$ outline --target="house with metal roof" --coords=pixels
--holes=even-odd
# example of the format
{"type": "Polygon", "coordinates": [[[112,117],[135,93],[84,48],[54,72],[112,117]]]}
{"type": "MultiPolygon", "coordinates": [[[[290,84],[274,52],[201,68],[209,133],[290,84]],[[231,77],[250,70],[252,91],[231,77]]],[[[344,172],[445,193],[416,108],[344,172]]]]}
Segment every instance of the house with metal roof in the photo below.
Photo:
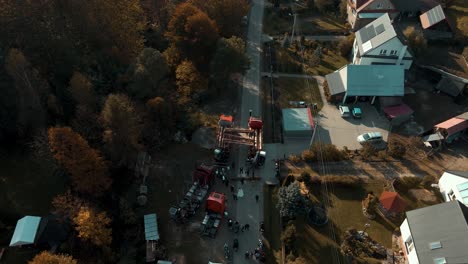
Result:
{"type": "Polygon", "coordinates": [[[399,11],[401,16],[409,17],[413,17],[434,7],[439,4],[439,2],[435,0],[392,0],[392,2],[399,11]]]}
{"type": "Polygon", "coordinates": [[[368,25],[362,28],[356,32],[353,47],[353,64],[362,65],[403,65],[406,70],[410,68],[412,64],[413,58],[412,54],[408,51],[408,47],[404,44],[395,30],[388,14],[386,13],[375,20],[368,25]]]}
{"type": "Polygon", "coordinates": [[[404,96],[404,69],[402,66],[394,65],[359,65],[349,64],[330,74],[326,75],[326,78],[333,101],[343,100],[341,101],[346,102],[347,98],[353,98],[365,96],[368,97],[372,97],[372,103],[374,103],[376,97],[400,96],[404,96]]]}
{"type": "Polygon", "coordinates": [[[468,171],[445,171],[439,180],[438,184],[439,190],[443,197],[446,202],[451,202],[449,201],[457,200],[464,204],[468,206],[468,171]]]}
{"type": "Polygon", "coordinates": [[[468,246],[468,208],[457,200],[449,202],[438,204],[406,212],[406,218],[400,227],[401,236],[400,243],[408,263],[411,264],[420,264],[468,263],[468,256],[467,252],[468,246]]]}
{"type": "Polygon", "coordinates": [[[283,129],[283,134],[285,137],[302,138],[307,137],[305,138],[309,138],[313,135],[314,124],[312,116],[311,109],[309,108],[286,108],[282,109],[283,129]]]}
{"type": "Polygon", "coordinates": [[[464,119],[462,114],[462,117],[457,116],[436,125],[434,127],[435,132],[439,132],[444,138],[445,142],[450,143],[451,143],[455,140],[456,140],[466,131],[468,131],[468,120],[464,119]]]}
{"type": "Polygon", "coordinates": [[[451,27],[446,17],[441,5],[438,5],[420,15],[420,20],[423,31],[425,38],[429,40],[434,39],[448,39],[453,37],[453,32],[451,27]]]}
{"type": "Polygon", "coordinates": [[[396,17],[398,13],[398,11],[390,0],[347,0],[347,20],[351,26],[351,30],[357,30],[368,24],[377,18],[381,16],[387,12],[392,19],[396,17]]]}

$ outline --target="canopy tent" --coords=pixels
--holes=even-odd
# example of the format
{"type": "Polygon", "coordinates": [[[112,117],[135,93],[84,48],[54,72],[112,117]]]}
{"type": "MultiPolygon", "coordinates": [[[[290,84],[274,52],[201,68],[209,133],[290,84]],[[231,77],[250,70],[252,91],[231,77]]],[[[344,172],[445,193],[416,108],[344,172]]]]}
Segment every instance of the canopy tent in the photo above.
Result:
{"type": "Polygon", "coordinates": [[[11,238],[10,247],[17,246],[34,244],[35,243],[38,230],[41,219],[41,217],[35,216],[26,216],[18,220],[12,239],[11,238]]]}
{"type": "Polygon", "coordinates": [[[225,209],[225,199],[226,199],[224,194],[215,192],[212,192],[207,199],[206,209],[213,212],[222,213],[220,214],[224,213],[225,209]]]}
{"type": "Polygon", "coordinates": [[[157,222],[157,218],[156,214],[146,214],[148,215],[144,215],[145,236],[145,240],[150,241],[155,241],[159,240],[159,234],[157,222]]]}
{"type": "Polygon", "coordinates": [[[397,213],[402,212],[406,208],[406,204],[404,200],[395,192],[391,192],[385,191],[380,195],[379,201],[384,208],[389,212],[393,212],[397,213]]]}

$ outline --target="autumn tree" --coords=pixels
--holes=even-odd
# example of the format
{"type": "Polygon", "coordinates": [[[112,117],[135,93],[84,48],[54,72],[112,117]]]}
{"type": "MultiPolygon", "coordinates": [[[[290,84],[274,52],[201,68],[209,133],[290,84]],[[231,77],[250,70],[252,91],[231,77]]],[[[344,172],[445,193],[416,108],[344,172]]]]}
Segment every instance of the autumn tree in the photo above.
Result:
{"type": "Polygon", "coordinates": [[[90,81],[86,76],[79,72],[75,72],[70,80],[70,84],[69,89],[73,99],[77,105],[80,105],[88,107],[92,109],[94,108],[96,101],[95,94],[92,85],[90,81]]]}
{"type": "Polygon", "coordinates": [[[105,212],[98,212],[95,210],[88,207],[81,207],[75,218],[73,218],[73,223],[75,224],[75,228],[78,233],[78,237],[95,245],[102,248],[107,247],[111,244],[112,238],[112,231],[110,227],[111,220],[105,212]]]}
{"type": "Polygon", "coordinates": [[[243,17],[247,15],[249,6],[247,0],[192,0],[189,2],[196,6],[206,13],[207,13],[210,18],[214,19],[217,25],[218,25],[219,31],[222,36],[227,38],[240,35],[241,31],[241,22],[243,17]]]}
{"type": "Polygon", "coordinates": [[[89,146],[87,141],[69,127],[50,128],[48,134],[50,147],[53,154],[58,163],[64,167],[71,177],[73,187],[76,191],[98,196],[101,195],[110,188],[112,181],[109,175],[108,169],[106,164],[99,152],[89,146]]]}
{"type": "Polygon", "coordinates": [[[218,41],[215,54],[214,55],[211,64],[211,72],[217,88],[225,84],[228,79],[230,74],[238,72],[243,74],[249,65],[249,60],[245,53],[245,42],[240,38],[234,36],[230,38],[220,38],[218,41]]]}
{"type": "Polygon", "coordinates": [[[69,190],[63,194],[58,195],[54,197],[52,201],[52,205],[55,209],[55,213],[60,216],[62,220],[73,219],[76,217],[80,209],[81,208],[87,205],[85,201],[75,195],[69,190]]]}
{"type": "Polygon", "coordinates": [[[43,251],[35,256],[32,260],[27,263],[30,264],[78,264],[77,260],[74,259],[70,256],[62,254],[53,254],[47,251],[43,251]]]}
{"type": "Polygon", "coordinates": [[[136,98],[142,100],[146,100],[155,96],[164,94],[165,91],[161,91],[164,86],[163,82],[169,73],[169,67],[164,56],[156,49],[148,48],[144,48],[137,57],[134,64],[131,65],[128,73],[131,77],[131,82],[128,89],[130,94],[136,98]]]}
{"type": "Polygon", "coordinates": [[[14,80],[14,84],[16,92],[16,114],[17,118],[16,125],[16,130],[19,136],[25,136],[28,134],[34,134],[40,130],[45,126],[46,115],[45,108],[49,91],[49,86],[46,80],[42,78],[37,70],[33,67],[20,50],[16,49],[11,49],[6,57],[5,66],[6,70],[10,77],[14,80]]]}
{"type": "Polygon", "coordinates": [[[145,108],[145,129],[143,129],[143,139],[146,145],[151,151],[158,150],[162,146],[168,142],[173,138],[173,133],[175,129],[175,112],[170,102],[161,97],[156,97],[147,101],[145,108]]]}
{"type": "Polygon", "coordinates": [[[178,94],[178,104],[183,105],[189,103],[193,98],[198,96],[200,92],[204,91],[207,87],[207,83],[206,79],[202,76],[195,66],[191,61],[185,60],[177,67],[176,72],[176,82],[178,94]]]}
{"type": "Polygon", "coordinates": [[[104,134],[103,138],[106,145],[107,151],[109,156],[116,166],[123,166],[130,165],[136,156],[141,147],[138,141],[141,133],[141,127],[139,117],[134,104],[129,97],[123,94],[110,94],[106,99],[101,113],[101,117],[104,128],[104,134]]]}
{"type": "Polygon", "coordinates": [[[203,65],[207,63],[216,44],[218,37],[218,28],[215,21],[209,18],[208,15],[190,3],[183,3],[178,5],[169,23],[166,35],[179,51],[182,58],[188,58],[194,61],[199,65],[203,65]]]}
{"type": "Polygon", "coordinates": [[[297,215],[305,212],[306,208],[306,200],[304,196],[300,192],[300,188],[299,183],[296,181],[285,187],[280,187],[278,194],[278,202],[277,206],[280,212],[281,217],[292,218],[296,217],[297,215]]]}
{"type": "Polygon", "coordinates": [[[354,41],[354,34],[350,34],[350,35],[340,40],[338,44],[338,49],[340,53],[341,56],[346,57],[351,53],[354,41]]]}
{"type": "Polygon", "coordinates": [[[427,41],[424,36],[423,33],[415,29],[415,27],[411,26],[412,27],[408,27],[404,32],[404,36],[405,35],[408,41],[408,43],[412,51],[413,51],[418,55],[422,55],[427,49],[427,41]]]}

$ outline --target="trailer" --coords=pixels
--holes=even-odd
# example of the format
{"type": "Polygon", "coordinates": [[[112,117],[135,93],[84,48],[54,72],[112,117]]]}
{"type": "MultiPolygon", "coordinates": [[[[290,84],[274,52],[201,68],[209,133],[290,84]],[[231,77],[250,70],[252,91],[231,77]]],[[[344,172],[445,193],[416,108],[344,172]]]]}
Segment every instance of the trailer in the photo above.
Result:
{"type": "Polygon", "coordinates": [[[239,127],[235,127],[232,116],[221,115],[218,124],[216,136],[216,147],[214,151],[215,162],[226,163],[229,158],[232,145],[244,145],[249,146],[248,161],[257,166],[261,166],[264,164],[266,153],[263,149],[263,121],[259,118],[250,116],[247,128],[239,127]]]}
{"type": "Polygon", "coordinates": [[[203,219],[201,224],[201,228],[200,232],[202,236],[207,236],[213,238],[215,237],[218,229],[221,223],[226,207],[226,199],[224,194],[216,192],[212,192],[207,199],[206,204],[206,213],[203,219]]]}

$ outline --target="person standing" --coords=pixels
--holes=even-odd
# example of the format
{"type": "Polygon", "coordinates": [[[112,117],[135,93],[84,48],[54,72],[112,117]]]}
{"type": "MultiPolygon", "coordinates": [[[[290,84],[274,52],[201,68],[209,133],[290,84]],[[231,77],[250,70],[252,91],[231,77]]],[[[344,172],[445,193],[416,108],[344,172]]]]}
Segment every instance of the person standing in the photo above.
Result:
{"type": "Polygon", "coordinates": [[[243,174],[243,167],[240,167],[240,174],[243,174]]]}
{"type": "Polygon", "coordinates": [[[259,199],[258,193],[257,195],[255,195],[256,202],[258,203],[259,199]]]}
{"type": "Polygon", "coordinates": [[[234,186],[232,185],[230,185],[230,188],[231,192],[234,192],[234,186]]]}
{"type": "Polygon", "coordinates": [[[244,182],[245,180],[243,176],[241,179],[241,184],[244,185],[244,182]]]}

